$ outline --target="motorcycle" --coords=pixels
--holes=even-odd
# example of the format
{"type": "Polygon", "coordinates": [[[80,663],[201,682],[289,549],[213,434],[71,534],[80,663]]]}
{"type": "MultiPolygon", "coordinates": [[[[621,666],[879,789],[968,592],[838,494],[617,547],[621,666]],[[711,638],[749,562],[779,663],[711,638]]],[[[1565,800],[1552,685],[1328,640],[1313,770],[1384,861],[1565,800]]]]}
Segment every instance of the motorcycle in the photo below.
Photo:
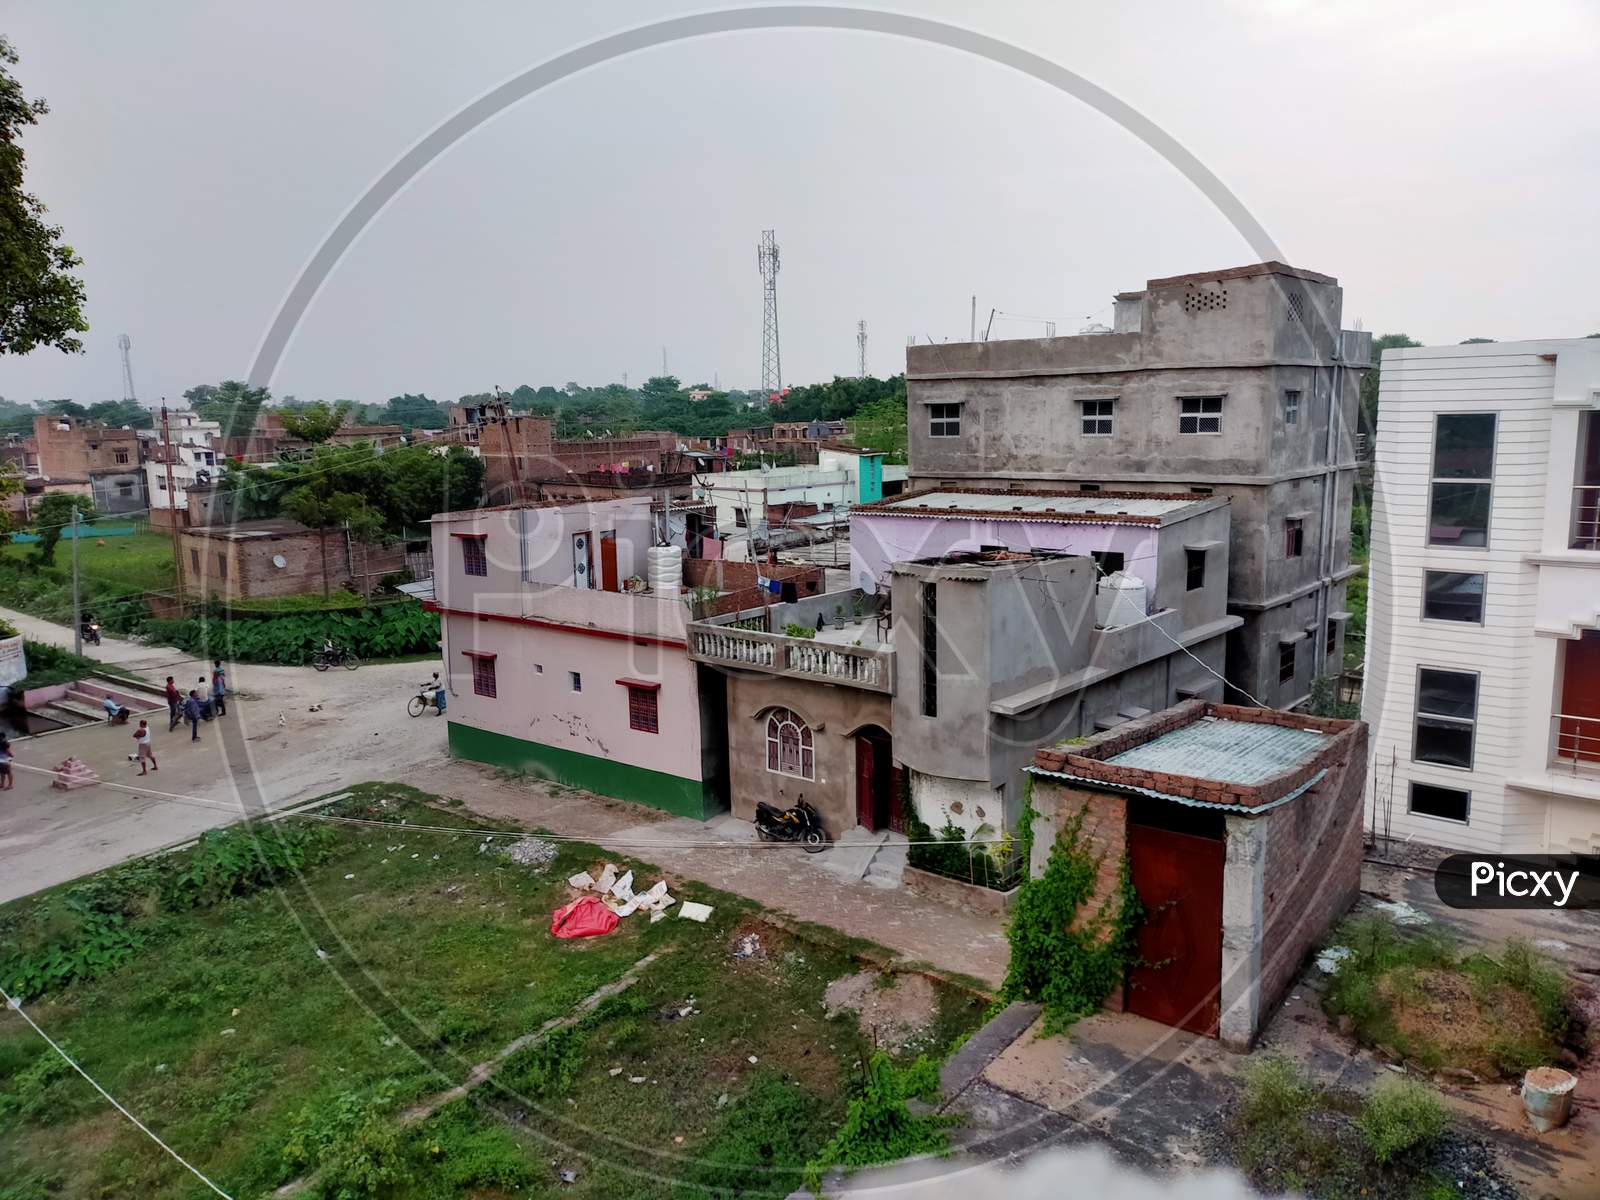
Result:
{"type": "Polygon", "coordinates": [[[312,665],[319,672],[326,672],[330,667],[342,665],[346,670],[356,670],[360,664],[357,656],[347,650],[336,647],[330,650],[325,648],[318,651],[313,660],[312,665]]]}
{"type": "Polygon", "coordinates": [[[758,837],[764,841],[800,842],[808,853],[817,853],[827,847],[828,839],[819,814],[809,803],[801,800],[788,809],[781,809],[765,802],[758,802],[755,821],[758,837]]]}
{"type": "Polygon", "coordinates": [[[83,641],[97,646],[101,644],[101,627],[98,623],[86,622],[81,626],[81,634],[83,641]]]}

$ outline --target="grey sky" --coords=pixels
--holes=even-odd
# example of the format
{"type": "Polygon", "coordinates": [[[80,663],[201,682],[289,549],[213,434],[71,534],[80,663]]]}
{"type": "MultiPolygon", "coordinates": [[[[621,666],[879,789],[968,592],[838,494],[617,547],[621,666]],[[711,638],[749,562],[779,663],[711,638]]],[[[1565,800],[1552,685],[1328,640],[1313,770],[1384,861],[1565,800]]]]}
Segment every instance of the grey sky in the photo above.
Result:
{"type": "MultiPolygon", "coordinates": [[[[675,375],[752,387],[759,375],[760,294],[754,249],[762,227],[778,229],[785,381],[806,382],[854,370],[856,319],[867,319],[873,372],[901,370],[907,335],[965,338],[969,305],[1057,317],[1065,334],[1144,278],[1248,262],[1251,253],[1195,189],[1132,137],[1075,101],[990,64],[947,50],[862,34],[768,31],[651,50],[559,84],[497,118],[439,159],[365,232],[316,300],[273,380],[274,393],[380,401],[402,390],[448,399],[495,384],[636,381],[659,370],[663,344],[675,375]]],[[[925,2],[893,7],[979,29],[1058,61],[1121,97],[1184,143],[1246,203],[1295,264],[1337,274],[1346,288],[1346,321],[1432,340],[1582,335],[1599,329],[1600,7],[1588,3],[1326,4],[1281,0],[1123,5],[925,2]]],[[[699,7],[666,3],[222,5],[196,3],[6,3],[0,25],[21,53],[20,78],[54,110],[28,138],[29,180],[85,259],[91,328],[83,356],[45,352],[0,361],[0,395],[92,401],[120,396],[116,335],[130,334],[140,397],[148,400],[244,372],[294,274],[361,190],[435,123],[511,74],[596,36],[699,7]]],[[[996,336],[1039,333],[1037,325],[996,323],[996,336]]]]}

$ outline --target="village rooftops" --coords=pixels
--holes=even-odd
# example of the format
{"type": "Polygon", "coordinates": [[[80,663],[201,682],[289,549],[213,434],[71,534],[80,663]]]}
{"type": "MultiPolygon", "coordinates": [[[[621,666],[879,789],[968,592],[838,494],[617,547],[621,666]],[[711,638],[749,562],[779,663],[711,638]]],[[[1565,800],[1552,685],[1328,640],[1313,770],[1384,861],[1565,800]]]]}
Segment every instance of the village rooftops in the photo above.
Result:
{"type": "Polygon", "coordinates": [[[1359,723],[1264,709],[1192,700],[1156,714],[1124,724],[1079,744],[1065,743],[1036,752],[1030,773],[1120,791],[1128,791],[1198,807],[1262,812],[1309,792],[1348,751],[1348,744],[1359,734],[1359,723]]]}
{"type": "Polygon", "coordinates": [[[231,541],[300,536],[314,532],[310,527],[292,520],[280,518],[246,520],[224,525],[201,526],[185,530],[186,534],[231,541]]]}
{"type": "Polygon", "coordinates": [[[993,520],[1040,521],[1072,523],[1162,525],[1187,517],[1221,502],[1218,497],[1176,493],[1116,491],[1050,493],[940,487],[914,492],[853,508],[854,516],[936,519],[954,516],[993,520]]]}

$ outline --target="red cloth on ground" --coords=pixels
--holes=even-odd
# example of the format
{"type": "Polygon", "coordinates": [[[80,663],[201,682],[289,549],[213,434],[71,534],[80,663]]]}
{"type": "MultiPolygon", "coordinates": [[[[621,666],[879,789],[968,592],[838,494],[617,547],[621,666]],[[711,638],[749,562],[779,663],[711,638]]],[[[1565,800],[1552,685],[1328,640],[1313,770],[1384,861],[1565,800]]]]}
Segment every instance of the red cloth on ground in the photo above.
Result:
{"type": "Polygon", "coordinates": [[[615,928],[619,919],[616,913],[607,908],[598,897],[587,894],[556,910],[552,917],[551,932],[556,938],[574,938],[607,934],[615,928]]]}

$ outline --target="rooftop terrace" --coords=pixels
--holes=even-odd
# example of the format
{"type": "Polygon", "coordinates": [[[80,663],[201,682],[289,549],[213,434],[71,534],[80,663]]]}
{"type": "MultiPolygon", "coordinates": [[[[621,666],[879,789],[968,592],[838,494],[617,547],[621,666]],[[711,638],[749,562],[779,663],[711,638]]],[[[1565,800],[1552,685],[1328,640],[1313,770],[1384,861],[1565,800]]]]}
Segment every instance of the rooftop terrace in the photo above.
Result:
{"type": "Polygon", "coordinates": [[[917,492],[857,507],[853,513],[865,516],[932,517],[958,515],[1029,521],[1066,521],[1114,523],[1161,524],[1165,517],[1218,502],[1215,497],[1141,492],[1085,492],[1051,493],[939,488],[917,492]]]}

